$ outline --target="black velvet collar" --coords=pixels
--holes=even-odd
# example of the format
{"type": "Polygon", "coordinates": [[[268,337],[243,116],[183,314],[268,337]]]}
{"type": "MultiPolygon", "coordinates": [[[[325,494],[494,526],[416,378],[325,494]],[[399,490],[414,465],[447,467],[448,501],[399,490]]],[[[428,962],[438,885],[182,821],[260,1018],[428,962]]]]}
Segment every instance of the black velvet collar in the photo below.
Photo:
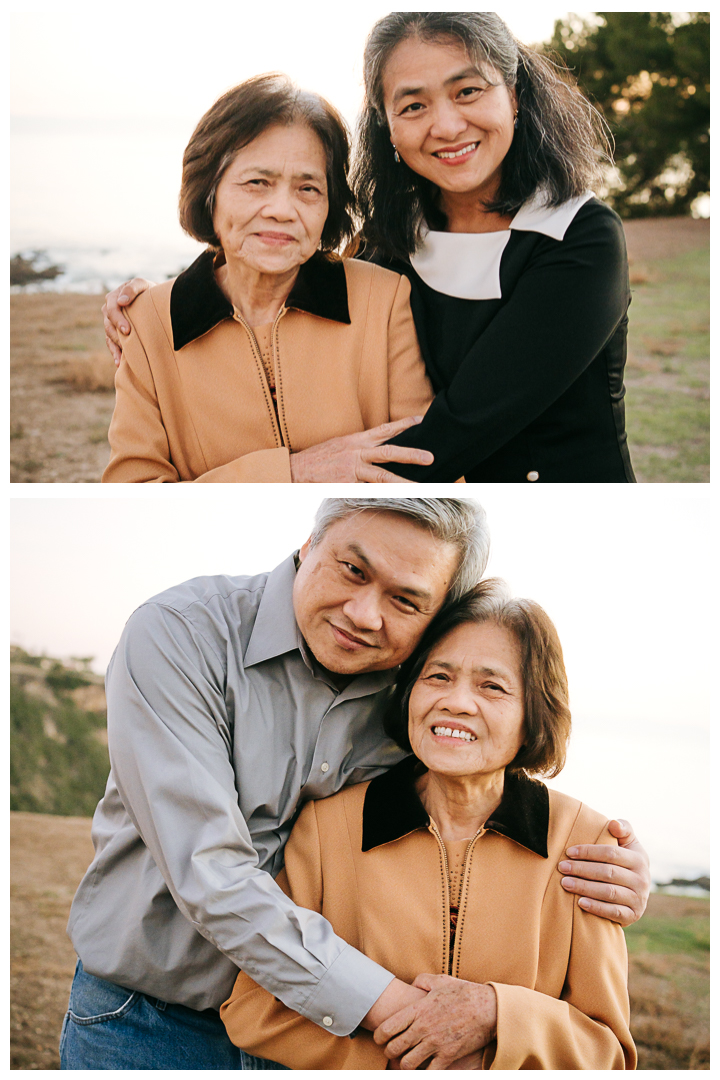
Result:
{"type": "MultiPolygon", "coordinates": [[[[363,851],[394,841],[417,829],[428,827],[430,819],[415,790],[415,780],[425,769],[415,757],[411,756],[370,782],[365,795],[363,815],[363,851]]],[[[544,858],[548,858],[547,841],[549,818],[549,795],[545,785],[520,773],[506,773],[503,800],[485,824],[485,828],[507,837],[544,858]]]]}
{"type": "MultiPolygon", "coordinates": [[[[233,316],[233,306],[223,293],[213,274],[215,255],[209,248],[176,278],[171,290],[170,309],[174,350],[178,350],[209,331],[220,322],[233,316]]],[[[342,261],[332,261],[318,252],[309,261],[300,267],[295,283],[285,305],[325,319],[350,324],[346,275],[342,261]]]]}

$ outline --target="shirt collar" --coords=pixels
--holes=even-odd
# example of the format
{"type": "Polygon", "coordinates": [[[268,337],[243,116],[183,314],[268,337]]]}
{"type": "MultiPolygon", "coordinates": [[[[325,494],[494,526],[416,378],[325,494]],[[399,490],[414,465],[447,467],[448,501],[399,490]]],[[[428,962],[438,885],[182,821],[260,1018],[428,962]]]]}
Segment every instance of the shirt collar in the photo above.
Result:
{"type": "Polygon", "coordinates": [[[421,280],[438,292],[461,299],[484,300],[501,298],[500,267],[502,257],[513,232],[538,232],[560,242],[581,207],[594,196],[591,192],[569,200],[557,207],[550,207],[547,202],[547,192],[541,191],[523,205],[516,214],[508,229],[487,233],[452,233],[427,230],[418,249],[410,258],[411,263],[421,280]]]}
{"type": "MultiPolygon", "coordinates": [[[[233,317],[234,308],[217,283],[214,273],[215,264],[222,265],[223,257],[208,249],[174,280],[171,292],[170,305],[173,346],[176,351],[205,334],[222,321],[233,317]]],[[[294,285],[285,303],[285,307],[300,310],[312,315],[350,325],[347,284],[344,265],[341,260],[332,260],[317,252],[311,259],[300,267],[294,285]]]]}
{"type": "Polygon", "coordinates": [[[244,658],[244,666],[248,667],[276,657],[301,647],[302,638],[294,616],[293,599],[293,589],[296,570],[293,555],[286,559],[268,575],[244,658]]]}
{"type": "MultiPolygon", "coordinates": [[[[300,632],[294,615],[293,590],[297,565],[295,552],[285,560],[268,575],[244,657],[244,664],[246,668],[295,650],[300,652],[304,662],[315,677],[319,677],[312,657],[300,632]]],[[[338,696],[338,700],[350,700],[370,695],[386,688],[395,682],[397,668],[385,671],[371,672],[355,677],[338,696]]]]}
{"type": "Polygon", "coordinates": [[[593,197],[593,193],[589,192],[569,200],[556,207],[548,206],[546,193],[539,192],[520,208],[510,225],[510,230],[539,232],[555,240],[562,241],[568,228],[581,207],[593,197]]]}
{"type": "MultiPolygon", "coordinates": [[[[428,827],[430,819],[415,789],[415,781],[425,767],[412,755],[370,782],[365,795],[363,814],[363,851],[397,840],[413,831],[428,827]]],[[[547,842],[549,819],[549,792],[544,784],[521,773],[506,773],[502,802],[484,824],[486,829],[508,838],[544,858],[548,857],[547,842]]]]}

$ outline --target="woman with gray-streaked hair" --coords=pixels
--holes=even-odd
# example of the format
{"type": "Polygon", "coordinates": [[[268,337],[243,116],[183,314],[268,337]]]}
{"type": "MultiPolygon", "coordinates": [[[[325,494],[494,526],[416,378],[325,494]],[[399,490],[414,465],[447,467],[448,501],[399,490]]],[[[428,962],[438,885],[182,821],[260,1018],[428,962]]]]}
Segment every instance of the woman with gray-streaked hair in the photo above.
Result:
{"type": "Polygon", "coordinates": [[[603,164],[611,160],[605,124],[564,70],[516,40],[498,14],[487,12],[392,12],[375,24],[366,45],[364,65],[366,96],[356,140],[354,182],[362,216],[365,257],[407,274],[412,284],[411,303],[422,351],[437,396],[420,426],[389,441],[393,444],[431,449],[435,462],[426,468],[398,465],[397,474],[419,482],[456,480],[462,474],[469,482],[632,482],[634,478],[626,442],[623,399],[629,286],[624,236],[620,219],[592,194],[604,182],[603,164]]]}

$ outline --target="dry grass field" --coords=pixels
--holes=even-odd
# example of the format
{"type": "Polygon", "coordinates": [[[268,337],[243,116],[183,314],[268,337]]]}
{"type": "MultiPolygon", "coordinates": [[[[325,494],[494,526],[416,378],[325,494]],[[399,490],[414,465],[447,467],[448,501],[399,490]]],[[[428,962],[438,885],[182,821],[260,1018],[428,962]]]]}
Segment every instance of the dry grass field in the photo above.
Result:
{"type": "Polygon", "coordinates": [[[65,931],[70,906],[75,890],[93,855],[89,820],[28,813],[12,813],[11,822],[11,1069],[59,1069],[58,1041],[75,963],[74,951],[65,931]]]}
{"type": "MultiPolygon", "coordinates": [[[[630,346],[627,373],[627,414],[631,451],[639,482],[706,482],[708,478],[709,315],[708,276],[709,222],[681,218],[626,221],[634,297],[630,313],[630,346]]],[[[97,483],[110,456],[106,437],[114,402],[113,382],[115,369],[105,348],[101,314],[102,297],[72,294],[43,293],[11,295],[11,483],[97,483]]]]}
{"type": "Polygon", "coordinates": [[[97,483],[109,458],[107,432],[114,405],[114,365],[105,348],[100,297],[46,292],[11,296],[11,482],[28,483],[48,482],[97,483]]]}
{"type": "MultiPolygon", "coordinates": [[[[75,961],[73,950],[64,930],[73,893],[92,855],[89,820],[24,813],[11,814],[11,1070],[59,1069],[57,1046],[75,961]]],[[[640,1049],[640,1069],[709,1069],[709,1022],[708,901],[654,894],[644,919],[628,933],[633,1034],[640,1049]]]]}

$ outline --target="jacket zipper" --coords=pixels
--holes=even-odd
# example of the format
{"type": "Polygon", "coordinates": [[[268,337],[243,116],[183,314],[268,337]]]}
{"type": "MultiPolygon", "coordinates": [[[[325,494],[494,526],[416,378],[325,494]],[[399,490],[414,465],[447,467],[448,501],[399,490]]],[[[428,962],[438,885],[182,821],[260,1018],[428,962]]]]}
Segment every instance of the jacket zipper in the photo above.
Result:
{"type": "Polygon", "coordinates": [[[278,406],[278,417],[282,427],[282,435],[284,443],[292,453],[292,448],[283,405],[282,376],[280,365],[279,348],[279,342],[277,330],[280,319],[288,311],[283,305],[272,326],[271,333],[271,351],[276,380],[276,391],[278,406]]]}
{"type": "MultiPolygon", "coordinates": [[[[234,317],[243,327],[248,335],[256,366],[263,390],[265,400],[273,430],[274,437],[278,446],[283,446],[287,445],[280,430],[278,422],[280,408],[278,404],[278,416],[276,417],[270,386],[266,375],[258,342],[254,332],[235,308],[234,317]]],[[[283,306],[276,317],[271,332],[271,341],[274,337],[275,329],[280,318],[286,310],[283,306]]]]}
{"type": "Polygon", "coordinates": [[[464,923],[463,910],[467,903],[467,897],[469,877],[469,866],[473,849],[478,839],[485,831],[484,825],[477,832],[468,845],[465,855],[458,907],[458,916],[453,953],[453,959],[451,975],[457,976],[459,965],[462,931],[464,923]]]}
{"type": "Polygon", "coordinates": [[[449,860],[443,840],[431,818],[429,827],[440,847],[442,858],[444,894],[443,945],[443,973],[450,975],[450,897],[449,874],[449,860]]]}
{"type": "Polygon", "coordinates": [[[465,856],[458,909],[458,919],[451,963],[450,958],[450,908],[449,861],[447,850],[434,822],[430,819],[429,827],[440,847],[443,860],[443,869],[445,905],[444,916],[444,955],[448,958],[444,963],[444,974],[453,975],[452,967],[457,971],[460,947],[461,927],[461,914],[466,897],[469,874],[467,870],[472,850],[479,837],[484,833],[485,829],[481,827],[469,843],[465,856]]]}

